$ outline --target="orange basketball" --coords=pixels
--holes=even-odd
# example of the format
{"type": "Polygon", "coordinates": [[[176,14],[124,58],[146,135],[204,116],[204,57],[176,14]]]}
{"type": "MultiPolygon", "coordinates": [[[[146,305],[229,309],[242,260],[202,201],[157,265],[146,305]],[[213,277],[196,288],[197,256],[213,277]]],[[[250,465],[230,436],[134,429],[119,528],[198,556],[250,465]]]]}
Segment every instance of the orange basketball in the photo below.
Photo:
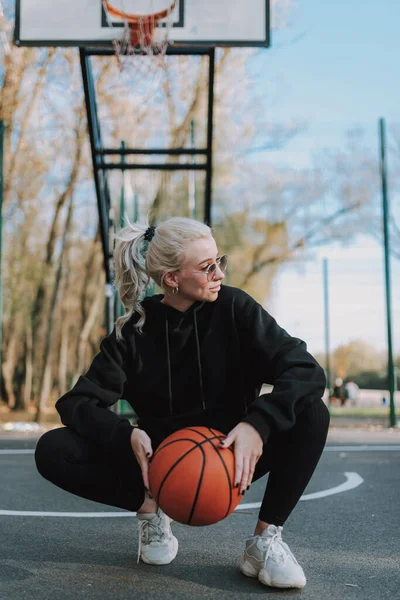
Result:
{"type": "Polygon", "coordinates": [[[220,449],[219,442],[227,437],[217,430],[205,427],[190,427],[180,430],[167,437],[156,450],[150,464],[149,473],[150,492],[163,511],[177,522],[194,526],[210,525],[222,520],[234,510],[242,498],[238,488],[234,488],[234,454],[232,448],[220,449]]]}

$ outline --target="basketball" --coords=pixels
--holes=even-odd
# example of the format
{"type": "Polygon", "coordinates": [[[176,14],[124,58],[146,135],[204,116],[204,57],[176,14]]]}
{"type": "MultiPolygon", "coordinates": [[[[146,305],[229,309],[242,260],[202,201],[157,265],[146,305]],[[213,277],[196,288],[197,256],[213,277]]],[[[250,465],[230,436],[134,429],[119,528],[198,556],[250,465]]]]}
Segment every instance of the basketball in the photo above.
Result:
{"type": "Polygon", "coordinates": [[[234,488],[234,468],[235,464],[234,453],[231,448],[219,448],[219,442],[227,437],[217,430],[205,427],[189,427],[175,432],[163,441],[154,454],[149,467],[149,485],[152,496],[164,512],[174,520],[180,523],[195,526],[211,525],[225,519],[236,507],[242,498],[238,488],[234,488]]]}

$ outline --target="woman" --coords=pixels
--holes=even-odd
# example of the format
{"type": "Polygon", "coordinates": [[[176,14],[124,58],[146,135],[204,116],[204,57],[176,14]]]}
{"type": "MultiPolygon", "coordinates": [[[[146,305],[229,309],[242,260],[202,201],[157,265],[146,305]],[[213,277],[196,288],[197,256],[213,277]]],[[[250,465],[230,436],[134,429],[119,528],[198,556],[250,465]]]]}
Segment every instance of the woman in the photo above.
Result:
{"type": "Polygon", "coordinates": [[[149,564],[169,564],[177,554],[178,542],[171,530],[169,518],[157,506],[148,491],[148,465],[154,451],[163,439],[174,431],[189,425],[211,426],[225,433],[224,447],[234,446],[235,456],[235,483],[243,495],[252,482],[269,472],[268,483],[254,532],[246,541],[240,567],[243,573],[273,587],[303,587],[306,582],[304,572],[281,537],[282,527],[299,500],[315,469],[325,444],[329,419],[328,412],[321,398],[325,388],[325,377],[322,369],[307,351],[305,343],[288,335],[254,299],[241,290],[222,285],[228,257],[219,255],[210,228],[203,223],[183,218],[172,218],[154,228],[132,223],[120,231],[115,248],[116,286],[127,314],[118,319],[114,331],[101,342],[100,352],[72,390],[59,399],[56,406],[65,427],[48,432],[39,440],[35,454],[38,471],[47,479],[63,489],[88,499],[136,512],[140,523],[140,559],[149,564]],[[139,427],[134,427],[124,418],[107,409],[121,398],[127,399],[139,417],[139,427]],[[163,288],[164,293],[139,301],[150,278],[163,288]],[[274,385],[272,393],[259,395],[263,383],[274,385]]]}

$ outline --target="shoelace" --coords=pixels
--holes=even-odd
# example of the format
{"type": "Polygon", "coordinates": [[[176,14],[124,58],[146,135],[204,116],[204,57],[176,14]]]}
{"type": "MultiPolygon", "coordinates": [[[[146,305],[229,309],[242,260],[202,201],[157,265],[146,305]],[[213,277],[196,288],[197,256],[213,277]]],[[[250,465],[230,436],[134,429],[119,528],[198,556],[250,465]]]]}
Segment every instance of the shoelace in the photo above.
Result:
{"type": "Polygon", "coordinates": [[[142,536],[147,538],[148,541],[149,535],[149,529],[152,528],[152,541],[162,541],[163,536],[165,535],[165,531],[162,523],[162,519],[158,516],[150,520],[144,519],[140,521],[139,526],[139,533],[138,550],[137,563],[139,563],[141,554],[142,542],[142,536]]]}
{"type": "Polygon", "coordinates": [[[281,547],[279,552],[275,547],[274,552],[283,557],[286,552],[292,559],[297,565],[298,563],[296,559],[286,543],[282,540],[281,536],[281,532],[279,529],[272,537],[267,540],[262,540],[263,550],[267,550],[266,555],[264,561],[264,568],[266,565],[267,561],[272,549],[273,544],[277,544],[281,547]],[[282,554],[282,548],[285,552],[282,554]]]}

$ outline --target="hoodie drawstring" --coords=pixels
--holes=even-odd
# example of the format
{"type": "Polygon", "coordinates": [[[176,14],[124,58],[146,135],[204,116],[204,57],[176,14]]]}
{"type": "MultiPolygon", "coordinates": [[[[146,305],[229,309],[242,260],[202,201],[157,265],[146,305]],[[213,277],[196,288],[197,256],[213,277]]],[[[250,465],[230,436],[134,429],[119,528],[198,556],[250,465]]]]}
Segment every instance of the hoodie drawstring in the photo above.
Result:
{"type": "Polygon", "coordinates": [[[197,351],[198,369],[199,377],[200,391],[203,410],[205,410],[205,404],[203,387],[202,374],[201,360],[200,355],[200,348],[197,323],[196,310],[194,313],[194,321],[195,331],[196,341],[197,351]]]}
{"type": "MultiPolygon", "coordinates": [[[[201,359],[200,352],[200,347],[197,322],[196,311],[194,311],[194,325],[196,342],[197,358],[197,362],[199,379],[199,383],[202,406],[203,410],[206,410],[203,386],[202,373],[201,359]]],[[[166,335],[167,355],[168,377],[169,405],[169,409],[171,417],[173,413],[172,410],[173,405],[172,392],[172,382],[171,359],[170,355],[169,332],[169,328],[168,319],[166,316],[165,325],[166,335]]]]}
{"type": "Polygon", "coordinates": [[[170,359],[169,338],[169,333],[168,320],[167,317],[165,321],[166,333],[167,357],[168,375],[169,400],[169,405],[170,415],[172,415],[172,384],[171,363],[170,359]]]}

